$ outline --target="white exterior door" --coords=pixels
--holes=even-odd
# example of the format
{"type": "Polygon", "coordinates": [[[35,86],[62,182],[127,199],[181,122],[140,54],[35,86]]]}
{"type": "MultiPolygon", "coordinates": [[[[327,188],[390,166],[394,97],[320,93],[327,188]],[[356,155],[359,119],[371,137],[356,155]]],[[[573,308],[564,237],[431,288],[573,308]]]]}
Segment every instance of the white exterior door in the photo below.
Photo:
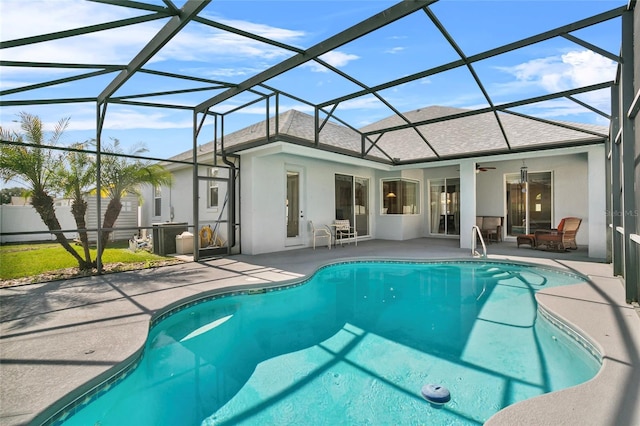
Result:
{"type": "Polygon", "coordinates": [[[298,166],[286,165],[285,176],[286,183],[284,204],[285,206],[285,229],[286,235],[285,242],[285,246],[296,246],[304,244],[304,227],[306,223],[304,207],[303,186],[304,188],[303,169],[298,166]]]}

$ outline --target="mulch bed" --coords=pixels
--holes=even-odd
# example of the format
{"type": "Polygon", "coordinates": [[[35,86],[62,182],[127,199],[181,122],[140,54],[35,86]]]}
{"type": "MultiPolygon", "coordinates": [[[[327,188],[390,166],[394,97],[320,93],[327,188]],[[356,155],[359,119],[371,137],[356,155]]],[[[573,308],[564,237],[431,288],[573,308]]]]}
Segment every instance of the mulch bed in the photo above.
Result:
{"type": "MultiPolygon", "coordinates": [[[[84,277],[97,274],[95,270],[90,275],[86,273],[81,273],[77,267],[75,268],[68,268],[52,271],[46,273],[28,277],[5,280],[0,280],[0,288],[10,287],[14,286],[40,283],[84,277]]],[[[158,261],[130,263],[112,263],[103,265],[103,274],[135,270],[147,269],[184,263],[178,258],[158,261]]]]}

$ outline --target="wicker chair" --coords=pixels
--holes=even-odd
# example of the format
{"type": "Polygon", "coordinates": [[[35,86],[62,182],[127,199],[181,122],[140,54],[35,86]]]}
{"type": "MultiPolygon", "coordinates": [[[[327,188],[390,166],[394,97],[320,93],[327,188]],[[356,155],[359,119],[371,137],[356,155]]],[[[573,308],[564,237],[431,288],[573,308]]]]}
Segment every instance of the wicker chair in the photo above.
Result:
{"type": "Polygon", "coordinates": [[[577,249],[577,246],[575,238],[580,226],[582,219],[574,217],[566,217],[561,220],[557,229],[545,230],[537,230],[534,235],[536,248],[540,248],[542,246],[552,250],[563,251],[570,249],[577,249]]]}

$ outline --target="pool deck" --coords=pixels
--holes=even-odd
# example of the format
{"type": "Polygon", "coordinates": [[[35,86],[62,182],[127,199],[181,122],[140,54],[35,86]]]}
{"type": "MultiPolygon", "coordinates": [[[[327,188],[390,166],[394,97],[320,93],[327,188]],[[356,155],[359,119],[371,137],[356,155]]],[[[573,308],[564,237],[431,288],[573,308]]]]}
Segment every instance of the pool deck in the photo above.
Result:
{"type": "MultiPolygon", "coordinates": [[[[124,360],[144,344],[151,314],[171,303],[207,291],[241,285],[282,282],[311,274],[320,266],[334,261],[353,258],[382,259],[430,259],[471,258],[470,251],[458,248],[459,241],[421,238],[402,242],[377,240],[363,241],[330,250],[304,248],[283,252],[252,256],[240,255],[151,269],[0,289],[0,425],[28,425],[35,416],[69,392],[124,360]]],[[[640,309],[625,303],[621,280],[613,276],[611,264],[595,262],[587,257],[584,249],[566,253],[553,253],[538,251],[506,242],[487,246],[489,258],[539,263],[581,273],[591,278],[588,283],[540,291],[537,296],[540,304],[590,339],[603,355],[603,367],[596,377],[585,384],[520,402],[499,412],[488,421],[487,425],[640,425],[640,309]]]]}

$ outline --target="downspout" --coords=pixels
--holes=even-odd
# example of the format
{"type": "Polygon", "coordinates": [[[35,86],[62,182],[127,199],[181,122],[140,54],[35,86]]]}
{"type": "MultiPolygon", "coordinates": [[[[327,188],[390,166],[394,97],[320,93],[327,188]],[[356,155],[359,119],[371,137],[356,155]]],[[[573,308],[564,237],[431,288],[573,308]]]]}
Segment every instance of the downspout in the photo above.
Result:
{"type": "Polygon", "coordinates": [[[227,165],[230,169],[228,190],[229,197],[228,202],[229,213],[228,228],[229,241],[228,246],[229,254],[231,254],[231,248],[236,245],[236,169],[237,171],[235,164],[228,159],[224,146],[224,116],[221,116],[221,130],[220,135],[221,147],[220,151],[223,163],[227,165]]]}

